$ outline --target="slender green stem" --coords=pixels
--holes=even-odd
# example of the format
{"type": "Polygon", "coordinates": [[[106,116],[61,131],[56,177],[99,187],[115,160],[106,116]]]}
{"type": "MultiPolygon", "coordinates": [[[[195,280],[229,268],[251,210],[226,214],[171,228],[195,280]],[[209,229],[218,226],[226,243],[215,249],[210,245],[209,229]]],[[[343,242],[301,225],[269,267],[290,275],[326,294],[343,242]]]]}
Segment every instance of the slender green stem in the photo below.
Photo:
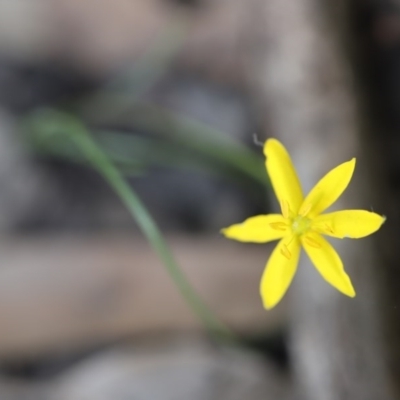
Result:
{"type": "Polygon", "coordinates": [[[163,262],[169,274],[184,298],[195,313],[203,322],[208,329],[217,337],[222,340],[231,342],[235,341],[233,333],[220,321],[214,315],[194,291],[184,274],[177,264],[158,227],[144,205],[116,167],[113,164],[102,150],[94,141],[83,124],[78,120],[67,114],[51,111],[49,114],[37,117],[54,121],[47,126],[47,132],[49,127],[57,132],[61,129],[64,134],[68,134],[93,168],[97,170],[114,190],[127,208],[145,236],[155,251],[163,262]]]}

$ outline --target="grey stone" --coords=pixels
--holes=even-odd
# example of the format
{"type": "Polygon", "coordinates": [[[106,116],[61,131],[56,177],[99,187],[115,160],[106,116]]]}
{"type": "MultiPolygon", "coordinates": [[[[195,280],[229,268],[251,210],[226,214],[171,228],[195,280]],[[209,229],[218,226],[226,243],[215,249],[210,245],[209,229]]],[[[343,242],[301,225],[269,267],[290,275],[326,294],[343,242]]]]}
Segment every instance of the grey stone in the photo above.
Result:
{"type": "Polygon", "coordinates": [[[150,347],[146,350],[123,347],[105,352],[84,361],[61,378],[52,398],[56,400],[185,400],[262,400],[287,400],[290,395],[290,380],[258,356],[242,349],[218,348],[196,341],[183,343],[176,342],[172,344],[150,347]]]}

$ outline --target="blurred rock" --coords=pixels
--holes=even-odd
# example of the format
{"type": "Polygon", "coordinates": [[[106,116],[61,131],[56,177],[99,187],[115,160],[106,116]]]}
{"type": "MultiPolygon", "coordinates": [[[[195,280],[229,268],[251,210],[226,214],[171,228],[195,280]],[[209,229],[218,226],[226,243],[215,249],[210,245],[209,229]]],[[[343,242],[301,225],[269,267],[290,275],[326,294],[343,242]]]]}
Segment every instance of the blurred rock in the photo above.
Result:
{"type": "MultiPolygon", "coordinates": [[[[119,235],[109,236],[41,238],[20,240],[1,240],[0,245],[1,262],[0,277],[0,357],[9,359],[50,354],[55,351],[79,350],[111,342],[128,335],[136,336],[167,332],[201,331],[202,324],[183,299],[160,261],[142,238],[119,235]]],[[[181,237],[169,238],[170,245],[183,271],[194,288],[218,317],[240,335],[247,337],[266,335],[283,328],[286,319],[285,302],[271,312],[264,311],[259,295],[259,280],[272,246],[259,246],[243,245],[215,236],[190,238],[181,237]]]]}
{"type": "Polygon", "coordinates": [[[239,349],[228,349],[212,347],[201,342],[188,342],[176,341],[176,343],[158,344],[147,349],[123,347],[100,354],[84,361],[62,376],[54,391],[52,400],[123,400],[127,399],[144,400],[225,400],[288,400],[291,395],[290,381],[287,377],[256,355],[239,349]]]}
{"type": "Polygon", "coordinates": [[[1,376],[0,379],[0,398],[3,400],[53,400],[49,395],[49,384],[44,382],[28,380],[16,378],[5,377],[1,376]]]}
{"type": "Polygon", "coordinates": [[[49,6],[50,1],[40,0],[35,0],[27,2],[18,0],[2,0],[0,3],[0,55],[4,56],[24,62],[35,62],[42,61],[49,58],[50,54],[56,49],[56,45],[54,32],[57,28],[57,24],[52,15],[52,7],[49,6]]]}
{"type": "Polygon", "coordinates": [[[56,2],[49,0],[32,0],[28,2],[17,0],[0,1],[0,55],[30,63],[50,61],[65,65],[72,69],[83,71],[90,76],[103,77],[122,68],[139,58],[162,37],[169,34],[170,28],[176,25],[189,23],[190,27],[184,34],[184,42],[181,53],[183,62],[186,66],[224,81],[236,81],[242,77],[242,72],[246,42],[243,37],[247,28],[243,22],[249,17],[247,4],[240,0],[198,2],[199,7],[183,7],[179,1],[145,0],[115,0],[111,3],[97,0],[61,0],[56,2]]]}
{"type": "MultiPolygon", "coordinates": [[[[33,374],[13,375],[8,372],[0,374],[0,399],[5,400],[140,400],[197,400],[293,400],[298,398],[293,390],[291,378],[288,371],[277,367],[268,357],[261,356],[245,348],[236,348],[212,345],[199,337],[193,336],[184,336],[166,337],[157,336],[137,341],[134,345],[127,343],[84,355],[60,369],[49,370],[45,377],[33,374]]],[[[35,366],[31,365],[30,369],[34,372],[35,366]]]]}

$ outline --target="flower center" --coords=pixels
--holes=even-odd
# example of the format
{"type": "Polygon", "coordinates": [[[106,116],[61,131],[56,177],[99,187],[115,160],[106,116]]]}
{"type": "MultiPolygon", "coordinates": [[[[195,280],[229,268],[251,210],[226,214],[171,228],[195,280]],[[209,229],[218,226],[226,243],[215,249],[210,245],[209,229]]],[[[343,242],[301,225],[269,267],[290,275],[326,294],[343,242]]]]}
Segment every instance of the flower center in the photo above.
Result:
{"type": "Polygon", "coordinates": [[[296,216],[298,217],[293,218],[291,226],[293,233],[297,235],[301,235],[308,231],[311,226],[311,221],[309,218],[301,216],[296,216]]]}

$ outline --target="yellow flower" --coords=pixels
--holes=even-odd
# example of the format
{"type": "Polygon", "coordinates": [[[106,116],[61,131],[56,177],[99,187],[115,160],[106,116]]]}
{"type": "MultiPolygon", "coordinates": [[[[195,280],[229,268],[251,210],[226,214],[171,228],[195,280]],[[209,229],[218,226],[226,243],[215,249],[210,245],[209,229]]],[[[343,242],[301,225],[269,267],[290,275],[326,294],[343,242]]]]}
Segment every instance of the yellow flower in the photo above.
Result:
{"type": "Polygon", "coordinates": [[[275,193],[280,205],[282,214],[261,215],[249,218],[240,224],[236,224],[222,230],[223,234],[228,238],[244,242],[264,243],[280,239],[267,264],[261,279],[260,291],[265,309],[271,309],[280,301],[286,292],[296,271],[302,246],[314,265],[324,279],[339,291],[350,297],[355,297],[355,291],[349,277],[345,271],[340,257],[331,245],[322,235],[338,238],[360,238],[371,234],[379,229],[386,218],[375,213],[364,210],[347,210],[321,214],[336,201],[349,184],[355,167],[355,158],[336,167],[322,178],[305,198],[302,191],[298,177],[288,153],[282,144],[277,139],[268,139],[263,147],[266,158],[266,167],[275,193]]]}

